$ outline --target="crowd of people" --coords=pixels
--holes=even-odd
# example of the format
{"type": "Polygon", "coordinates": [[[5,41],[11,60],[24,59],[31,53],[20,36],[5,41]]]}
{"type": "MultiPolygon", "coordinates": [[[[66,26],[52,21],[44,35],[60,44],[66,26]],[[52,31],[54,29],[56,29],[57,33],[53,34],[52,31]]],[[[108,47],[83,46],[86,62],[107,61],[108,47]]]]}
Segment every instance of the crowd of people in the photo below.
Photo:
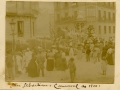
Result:
{"type": "Polygon", "coordinates": [[[15,75],[21,75],[25,69],[25,73],[27,73],[29,77],[45,77],[45,73],[44,70],[46,69],[50,74],[51,76],[52,71],[57,70],[61,71],[61,80],[63,80],[65,74],[64,74],[67,69],[69,69],[70,79],[73,83],[76,75],[76,68],[78,68],[80,67],[76,67],[74,60],[75,60],[75,55],[77,58],[77,60],[81,60],[84,53],[86,56],[86,62],[91,62],[89,61],[93,60],[95,64],[97,62],[102,62],[102,69],[103,75],[106,75],[107,66],[107,62],[110,65],[114,65],[114,58],[115,50],[114,43],[113,43],[109,41],[104,43],[102,42],[97,41],[96,43],[87,41],[85,41],[84,44],[78,42],[76,46],[73,46],[72,42],[67,46],[61,45],[63,44],[57,45],[53,45],[51,50],[44,50],[42,47],[38,46],[37,50],[32,49],[28,47],[26,50],[16,51],[18,52],[9,51],[7,52],[6,59],[6,68],[7,74],[6,78],[11,79],[9,80],[14,80],[15,75]],[[68,55],[69,55],[69,59],[67,62],[66,57],[68,55]]]}

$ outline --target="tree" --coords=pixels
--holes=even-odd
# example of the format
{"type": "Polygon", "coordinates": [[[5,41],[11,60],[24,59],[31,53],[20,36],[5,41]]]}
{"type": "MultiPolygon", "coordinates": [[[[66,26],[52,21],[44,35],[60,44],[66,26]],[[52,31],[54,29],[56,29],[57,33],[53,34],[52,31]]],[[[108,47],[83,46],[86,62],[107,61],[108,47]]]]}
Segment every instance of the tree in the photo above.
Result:
{"type": "Polygon", "coordinates": [[[56,38],[56,34],[50,22],[49,23],[49,28],[50,36],[53,40],[54,39],[56,38]]]}

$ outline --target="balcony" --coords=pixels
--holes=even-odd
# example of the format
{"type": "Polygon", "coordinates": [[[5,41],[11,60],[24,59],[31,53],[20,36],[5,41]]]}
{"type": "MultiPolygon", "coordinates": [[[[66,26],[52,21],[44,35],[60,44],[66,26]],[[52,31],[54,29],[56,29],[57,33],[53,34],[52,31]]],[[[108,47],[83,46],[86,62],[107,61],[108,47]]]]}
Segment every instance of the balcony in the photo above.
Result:
{"type": "Polygon", "coordinates": [[[83,19],[81,18],[77,18],[77,16],[67,16],[69,17],[64,17],[58,20],[56,20],[56,23],[58,24],[67,23],[76,22],[83,21],[81,22],[85,21],[84,17],[83,19]]]}
{"type": "Polygon", "coordinates": [[[102,22],[109,23],[115,23],[115,19],[111,18],[112,19],[108,19],[108,18],[104,20],[102,18],[98,18],[98,22],[102,22]]]}
{"type": "Polygon", "coordinates": [[[115,9],[115,5],[111,4],[113,5],[109,4],[106,4],[106,2],[99,2],[98,1],[97,6],[108,8],[113,9],[115,9]]]}

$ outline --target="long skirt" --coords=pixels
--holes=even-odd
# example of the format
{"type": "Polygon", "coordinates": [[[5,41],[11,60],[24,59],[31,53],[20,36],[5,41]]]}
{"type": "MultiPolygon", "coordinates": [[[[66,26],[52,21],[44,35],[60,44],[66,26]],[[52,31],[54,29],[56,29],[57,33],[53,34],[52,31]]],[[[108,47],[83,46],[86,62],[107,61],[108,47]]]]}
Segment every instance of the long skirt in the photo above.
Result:
{"type": "Polygon", "coordinates": [[[109,65],[113,65],[114,64],[112,54],[108,54],[107,59],[109,65]]]}
{"type": "Polygon", "coordinates": [[[47,71],[53,71],[54,67],[54,59],[47,59],[47,63],[46,67],[47,71]]]}
{"type": "Polygon", "coordinates": [[[31,60],[29,64],[28,65],[28,76],[33,77],[38,77],[38,68],[36,62],[32,60],[32,62],[31,60]]]}
{"type": "Polygon", "coordinates": [[[61,58],[56,58],[55,63],[55,67],[56,69],[60,69],[60,64],[61,58]]]}

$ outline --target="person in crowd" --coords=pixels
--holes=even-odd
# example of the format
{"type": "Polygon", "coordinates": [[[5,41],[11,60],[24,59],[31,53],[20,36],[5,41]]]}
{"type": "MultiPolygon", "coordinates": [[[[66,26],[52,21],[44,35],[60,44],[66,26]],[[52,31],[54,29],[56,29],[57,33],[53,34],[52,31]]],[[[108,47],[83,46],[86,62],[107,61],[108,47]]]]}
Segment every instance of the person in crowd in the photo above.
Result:
{"type": "Polygon", "coordinates": [[[97,55],[97,59],[99,63],[100,62],[101,56],[101,52],[99,46],[96,46],[97,55]]]}
{"type": "Polygon", "coordinates": [[[80,43],[78,43],[77,48],[77,59],[80,60],[82,56],[82,52],[80,43]]]}
{"type": "Polygon", "coordinates": [[[74,57],[74,50],[72,46],[70,46],[69,51],[69,57],[72,58],[74,57]]]}
{"type": "Polygon", "coordinates": [[[113,64],[115,64],[115,47],[113,45],[113,55],[112,53],[113,60],[113,64]]]}
{"type": "Polygon", "coordinates": [[[107,51],[107,60],[109,65],[113,65],[113,59],[112,54],[113,56],[113,49],[111,45],[107,51]]]}
{"type": "Polygon", "coordinates": [[[91,51],[90,47],[87,47],[86,50],[86,62],[89,62],[90,60],[90,55],[91,51]]]}
{"type": "Polygon", "coordinates": [[[58,50],[55,55],[55,67],[58,71],[60,68],[60,63],[62,56],[61,52],[59,51],[61,50],[58,50]]]}
{"type": "Polygon", "coordinates": [[[102,74],[105,75],[106,75],[107,65],[106,54],[107,56],[106,48],[104,47],[102,51],[101,60],[102,58],[101,68],[102,66],[102,74]]]}
{"type": "Polygon", "coordinates": [[[61,80],[64,80],[65,76],[65,71],[67,68],[67,63],[64,50],[62,52],[62,56],[60,64],[61,77],[61,80]]]}
{"type": "Polygon", "coordinates": [[[49,71],[50,72],[50,76],[51,76],[51,71],[55,70],[54,69],[54,55],[51,49],[48,54],[48,58],[46,63],[46,67],[47,71],[49,71]]]}
{"type": "Polygon", "coordinates": [[[28,72],[28,76],[34,78],[34,77],[38,77],[39,76],[38,73],[39,72],[38,69],[38,65],[36,59],[36,54],[34,52],[32,55],[32,59],[30,61],[28,65],[28,70],[27,68],[28,72]]]}
{"type": "Polygon", "coordinates": [[[97,59],[98,55],[97,46],[95,46],[93,50],[93,59],[94,63],[96,63],[98,58],[97,59]]]}
{"type": "Polygon", "coordinates": [[[18,73],[19,74],[23,73],[22,72],[22,54],[19,50],[16,55],[16,61],[18,73]]]}
{"type": "Polygon", "coordinates": [[[43,50],[39,50],[36,61],[37,61],[38,65],[38,73],[40,76],[40,70],[42,73],[42,77],[44,77],[44,67],[45,57],[42,51],[43,50]]]}
{"type": "Polygon", "coordinates": [[[92,58],[93,54],[94,44],[92,43],[90,44],[91,54],[90,52],[92,58]]]}
{"type": "Polygon", "coordinates": [[[6,79],[13,80],[14,80],[13,68],[14,66],[13,67],[14,63],[13,65],[14,62],[13,57],[11,53],[12,51],[11,50],[7,52],[6,61],[6,72],[7,70],[6,77],[7,75],[6,79]]]}
{"type": "Polygon", "coordinates": [[[76,73],[76,66],[74,62],[74,58],[70,58],[70,60],[68,64],[69,69],[70,73],[71,82],[74,82],[75,77],[76,73]]]}
{"type": "Polygon", "coordinates": [[[56,50],[56,46],[54,44],[52,47],[52,51],[55,56],[56,50]]]}
{"type": "Polygon", "coordinates": [[[100,53],[102,53],[102,48],[103,50],[104,45],[101,41],[99,47],[100,50],[100,53]]]}
{"type": "Polygon", "coordinates": [[[26,50],[25,54],[26,66],[26,71],[27,73],[27,69],[28,65],[32,58],[32,50],[31,52],[29,48],[27,48],[27,52],[26,50]]]}
{"type": "Polygon", "coordinates": [[[26,69],[25,68],[25,50],[23,50],[22,53],[22,70],[26,69]]]}

